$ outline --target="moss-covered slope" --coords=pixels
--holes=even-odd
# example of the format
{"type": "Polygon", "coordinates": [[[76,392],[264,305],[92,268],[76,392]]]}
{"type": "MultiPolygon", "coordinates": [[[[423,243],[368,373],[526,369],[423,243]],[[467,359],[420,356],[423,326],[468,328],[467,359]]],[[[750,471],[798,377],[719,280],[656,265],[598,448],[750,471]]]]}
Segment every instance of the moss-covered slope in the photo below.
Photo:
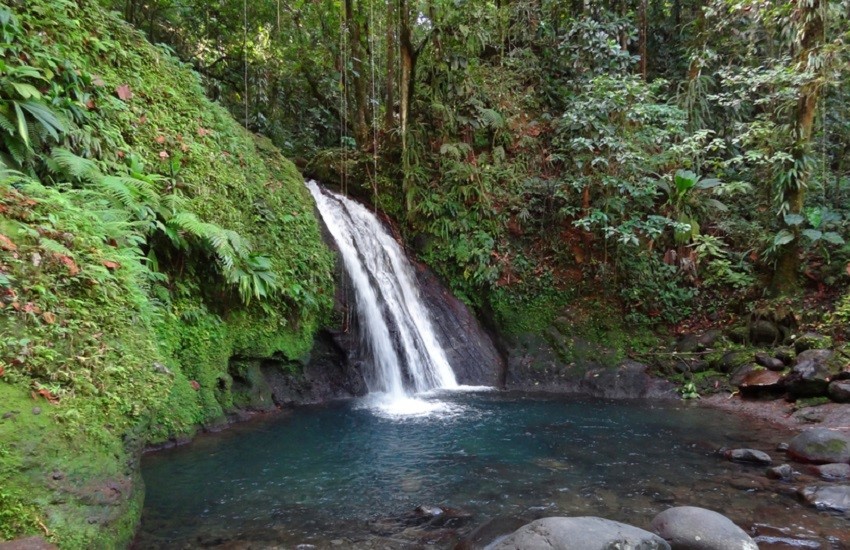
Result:
{"type": "Polygon", "coordinates": [[[232,357],[272,357],[293,369],[310,348],[313,334],[331,304],[331,257],[322,243],[309,196],[296,169],[266,141],[248,134],[221,108],[206,99],[195,74],[92,1],[20,0],[0,6],[0,40],[3,44],[0,71],[0,379],[0,540],[38,533],[65,548],[110,548],[126,544],[138,519],[141,498],[136,451],[142,443],[191,434],[198,424],[218,422],[234,404],[230,363],[232,357]]]}

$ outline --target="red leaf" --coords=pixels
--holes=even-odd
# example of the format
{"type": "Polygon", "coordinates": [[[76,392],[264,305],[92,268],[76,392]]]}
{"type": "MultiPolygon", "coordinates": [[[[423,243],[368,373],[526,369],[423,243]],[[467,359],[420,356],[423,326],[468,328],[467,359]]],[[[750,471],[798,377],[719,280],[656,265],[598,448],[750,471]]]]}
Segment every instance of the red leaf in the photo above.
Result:
{"type": "Polygon", "coordinates": [[[53,313],[49,312],[45,312],[42,316],[43,320],[48,324],[53,324],[55,321],[55,316],[53,313]]]}
{"type": "Polygon", "coordinates": [[[92,84],[99,87],[105,86],[105,83],[100,76],[95,75],[93,81],[92,79],[92,84]]]}
{"type": "Polygon", "coordinates": [[[6,236],[0,233],[0,249],[9,251],[13,251],[17,250],[17,246],[6,236]]]}
{"type": "Polygon", "coordinates": [[[80,271],[79,267],[76,264],[73,259],[67,256],[60,254],[53,255],[62,263],[67,267],[71,276],[77,275],[80,271]]]}
{"type": "Polygon", "coordinates": [[[0,377],[2,377],[4,375],[5,369],[3,365],[0,365],[0,377]]]}
{"type": "Polygon", "coordinates": [[[198,127],[198,128],[197,132],[199,137],[203,137],[209,134],[210,134],[210,130],[206,129],[202,127],[198,127]]]}
{"type": "Polygon", "coordinates": [[[167,151],[162,151],[159,153],[159,157],[163,160],[168,159],[169,157],[169,155],[167,151]]]}
{"type": "Polygon", "coordinates": [[[120,263],[113,261],[107,260],[103,260],[101,263],[103,266],[111,270],[114,270],[120,267],[120,263]]]}
{"type": "Polygon", "coordinates": [[[199,391],[200,389],[200,385],[197,381],[193,380],[190,381],[190,385],[195,391],[199,391]]]}
{"type": "Polygon", "coordinates": [[[848,263],[846,267],[846,271],[849,276],[850,274],[850,263],[848,263]]]}
{"type": "Polygon", "coordinates": [[[96,107],[94,100],[90,99],[86,102],[86,107],[90,110],[91,110],[95,109],[95,105],[96,107]]]}
{"type": "Polygon", "coordinates": [[[165,136],[161,135],[158,135],[155,139],[156,143],[161,144],[163,144],[166,140],[165,136]]]}
{"type": "Polygon", "coordinates": [[[116,92],[119,98],[124,101],[127,101],[133,98],[133,94],[129,86],[125,84],[116,88],[116,92]]]}

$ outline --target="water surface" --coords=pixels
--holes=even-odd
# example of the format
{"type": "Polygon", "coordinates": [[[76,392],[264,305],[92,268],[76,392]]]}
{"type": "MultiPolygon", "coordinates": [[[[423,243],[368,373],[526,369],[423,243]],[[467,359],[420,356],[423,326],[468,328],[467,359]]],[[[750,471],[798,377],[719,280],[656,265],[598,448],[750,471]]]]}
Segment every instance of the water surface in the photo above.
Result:
{"type": "Polygon", "coordinates": [[[186,446],[145,456],[143,468],[147,496],[137,548],[221,546],[244,548],[312,544],[318,547],[402,547],[426,544],[446,548],[492,518],[520,518],[526,520],[553,515],[597,515],[646,528],[654,515],[672,505],[698,505],[718,510],[746,528],[759,522],[784,527],[796,535],[842,537],[850,525],[846,520],[804,508],[790,495],[791,487],[765,479],[762,468],[733,464],[715,456],[721,446],[754,446],[782,459],[773,449],[783,434],[722,412],[680,405],[654,405],[643,402],[603,402],[488,392],[434,396],[435,412],[417,416],[395,416],[353,401],[296,409],[267,420],[239,424],[226,432],[206,435],[186,446]],[[420,505],[449,507],[463,511],[457,520],[421,525],[412,512],[420,505]]]}

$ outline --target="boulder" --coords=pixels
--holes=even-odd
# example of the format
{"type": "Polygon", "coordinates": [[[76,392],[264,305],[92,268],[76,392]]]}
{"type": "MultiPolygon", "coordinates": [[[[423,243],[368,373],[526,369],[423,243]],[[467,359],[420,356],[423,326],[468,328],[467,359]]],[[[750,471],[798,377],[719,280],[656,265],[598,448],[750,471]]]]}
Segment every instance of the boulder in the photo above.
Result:
{"type": "Polygon", "coordinates": [[[850,462],[850,434],[824,428],[812,428],[804,431],[793,438],[789,444],[788,455],[799,461],[818,464],[839,463],[845,463],[850,462]]]}
{"type": "Polygon", "coordinates": [[[748,376],[763,369],[752,363],[748,363],[737,367],[730,373],[729,380],[733,386],[739,386],[748,376]]]}
{"type": "Polygon", "coordinates": [[[844,380],[834,380],[828,384],[828,396],[834,401],[841,403],[850,403],[850,381],[844,380]]]}
{"type": "Polygon", "coordinates": [[[731,372],[740,367],[748,364],[752,360],[752,356],[750,352],[742,351],[727,351],[722,357],[720,361],[719,367],[722,372],[727,373],[731,372]]]}
{"type": "Polygon", "coordinates": [[[636,527],[597,517],[551,517],[537,520],[524,526],[491,547],[492,550],[607,550],[611,548],[617,548],[621,550],[669,550],[670,546],[661,538],[649,532],[636,527]]]}
{"type": "Polygon", "coordinates": [[[775,357],[782,361],[786,366],[791,365],[796,355],[793,348],[789,346],[781,346],[774,349],[774,353],[775,357]]]}
{"type": "Polygon", "coordinates": [[[686,506],[670,508],[660,513],[652,520],[651,529],[670,543],[672,550],[758,550],[758,546],[746,532],[724,516],[714,511],[697,507],[686,506]]]}
{"type": "Polygon", "coordinates": [[[781,334],[779,328],[773,322],[763,319],[754,321],[750,324],[749,331],[749,335],[750,341],[754,344],[776,344],[781,342],[781,334]]]}
{"type": "Polygon", "coordinates": [[[822,349],[828,348],[832,346],[832,340],[829,336],[825,336],[814,332],[807,332],[797,337],[794,341],[794,348],[797,354],[799,354],[807,350],[822,349]]]}
{"type": "Polygon", "coordinates": [[[850,464],[840,463],[834,463],[812,467],[813,470],[818,476],[827,481],[842,481],[850,478],[850,464]]]}
{"type": "Polygon", "coordinates": [[[784,382],[790,394],[796,397],[814,397],[826,395],[831,378],[840,372],[840,362],[835,360],[835,355],[833,351],[825,349],[812,349],[801,352],[797,357],[791,372],[786,375],[784,382]]]}
{"type": "Polygon", "coordinates": [[[722,338],[723,334],[720,330],[713,329],[707,331],[699,336],[697,340],[699,345],[700,349],[706,349],[714,347],[719,339],[722,338]]]}
{"type": "Polygon", "coordinates": [[[772,467],[767,469],[766,474],[768,478],[784,481],[791,481],[797,473],[793,469],[789,464],[783,464],[778,466],[772,467]]]}
{"type": "Polygon", "coordinates": [[[782,371],[785,367],[785,363],[780,359],[765,352],[759,352],[755,354],[755,359],[756,363],[772,371],[782,371]]]}
{"type": "Polygon", "coordinates": [[[755,370],[748,373],[739,379],[738,387],[742,395],[751,396],[777,394],[784,392],[783,377],[780,373],[769,370],[755,370]]]}
{"type": "Polygon", "coordinates": [[[722,454],[728,459],[735,462],[764,465],[770,465],[772,461],[771,457],[765,452],[753,449],[742,448],[727,450],[722,454]]]}
{"type": "Polygon", "coordinates": [[[802,500],[808,504],[820,510],[846,513],[850,512],[850,486],[844,485],[834,485],[832,486],[812,486],[801,489],[798,493],[802,500]]]}

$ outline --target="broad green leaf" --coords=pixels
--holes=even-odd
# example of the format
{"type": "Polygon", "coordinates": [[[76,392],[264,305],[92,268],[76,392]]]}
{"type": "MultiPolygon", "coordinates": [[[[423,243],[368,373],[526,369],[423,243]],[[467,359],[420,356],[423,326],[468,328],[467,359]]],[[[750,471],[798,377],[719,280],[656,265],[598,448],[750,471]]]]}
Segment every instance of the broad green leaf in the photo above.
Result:
{"type": "Polygon", "coordinates": [[[784,220],[786,224],[792,226],[796,226],[801,224],[806,220],[803,216],[799,214],[789,214],[784,215],[784,220]]]}
{"type": "Polygon", "coordinates": [[[28,129],[25,117],[20,105],[16,102],[13,102],[14,107],[17,118],[18,134],[19,132],[20,137],[26,146],[28,149],[30,145],[29,134],[28,129]]]}
{"type": "Polygon", "coordinates": [[[823,234],[823,240],[836,245],[841,245],[845,244],[845,241],[838,233],[830,231],[823,234]]]}
{"type": "Polygon", "coordinates": [[[696,184],[697,188],[702,189],[706,189],[713,188],[718,186],[722,183],[719,179],[713,178],[709,178],[707,179],[702,179],[696,184]]]}
{"type": "Polygon", "coordinates": [[[801,232],[805,236],[813,242],[820,240],[823,236],[822,232],[818,230],[814,229],[806,229],[801,232]]]}
{"type": "Polygon", "coordinates": [[[794,240],[794,234],[787,230],[782,230],[778,233],[777,233],[774,239],[774,246],[781,246],[789,243],[794,240]]]}
{"type": "Polygon", "coordinates": [[[11,85],[23,99],[40,99],[42,96],[40,92],[35,87],[31,85],[26,83],[16,82],[12,82],[11,85]]]}
{"type": "Polygon", "coordinates": [[[680,170],[675,174],[674,181],[679,194],[683,194],[693,187],[697,181],[697,175],[692,171],[680,170]]]}

